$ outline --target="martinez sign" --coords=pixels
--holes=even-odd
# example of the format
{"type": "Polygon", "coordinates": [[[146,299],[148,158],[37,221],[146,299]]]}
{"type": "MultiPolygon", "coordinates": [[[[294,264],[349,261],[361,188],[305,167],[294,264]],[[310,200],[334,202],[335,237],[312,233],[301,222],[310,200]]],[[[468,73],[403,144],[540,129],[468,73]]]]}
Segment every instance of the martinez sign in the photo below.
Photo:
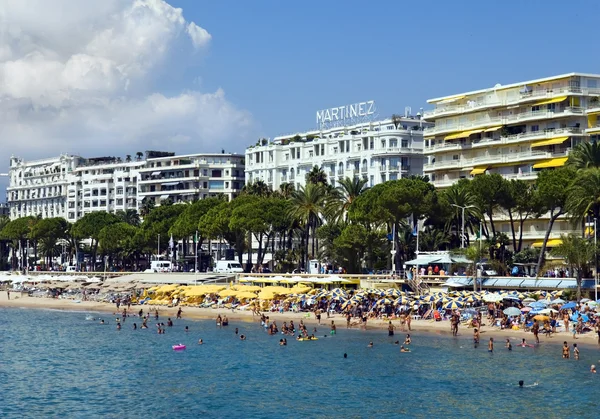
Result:
{"type": "Polygon", "coordinates": [[[362,102],[349,105],[341,106],[328,109],[322,110],[316,112],[316,119],[317,125],[329,124],[347,120],[352,120],[356,118],[360,118],[369,116],[375,114],[376,111],[375,106],[375,101],[371,100],[371,101],[362,102]]]}

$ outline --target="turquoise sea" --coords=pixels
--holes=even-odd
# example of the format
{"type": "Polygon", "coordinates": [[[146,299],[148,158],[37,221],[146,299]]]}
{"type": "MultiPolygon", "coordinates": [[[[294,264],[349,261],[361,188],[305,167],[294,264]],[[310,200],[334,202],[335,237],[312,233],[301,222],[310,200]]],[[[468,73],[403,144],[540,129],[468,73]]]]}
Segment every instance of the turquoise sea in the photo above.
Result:
{"type": "MultiPolygon", "coordinates": [[[[384,330],[366,331],[339,329],[337,336],[325,337],[326,327],[318,329],[319,340],[311,342],[288,341],[288,347],[279,347],[280,336],[268,336],[258,323],[231,322],[228,327],[217,328],[213,321],[178,321],[162,335],[157,334],[153,318],[147,330],[133,330],[133,323],[141,324],[138,318],[128,318],[120,332],[116,330],[114,318],[107,314],[91,313],[107,320],[107,326],[86,319],[87,313],[24,309],[0,309],[0,417],[135,418],[241,417],[250,418],[321,417],[365,418],[370,417],[569,417],[597,418],[597,401],[600,397],[600,374],[591,374],[588,369],[592,363],[600,365],[600,350],[593,344],[581,345],[581,361],[560,359],[560,346],[547,344],[536,348],[513,347],[512,352],[507,351],[498,337],[494,354],[488,353],[486,343],[474,349],[469,331],[456,338],[445,335],[413,335],[412,353],[400,353],[393,340],[404,338],[400,333],[391,339],[384,330]],[[180,343],[187,345],[187,350],[175,353],[170,346],[180,343]],[[239,340],[234,333],[235,327],[249,338],[245,341],[239,340]],[[525,380],[525,388],[518,388],[518,380],[525,380]],[[369,341],[373,341],[375,347],[367,348],[369,341]],[[205,345],[196,344],[201,336],[205,345]]],[[[482,342],[492,335],[483,334],[482,342]]]]}

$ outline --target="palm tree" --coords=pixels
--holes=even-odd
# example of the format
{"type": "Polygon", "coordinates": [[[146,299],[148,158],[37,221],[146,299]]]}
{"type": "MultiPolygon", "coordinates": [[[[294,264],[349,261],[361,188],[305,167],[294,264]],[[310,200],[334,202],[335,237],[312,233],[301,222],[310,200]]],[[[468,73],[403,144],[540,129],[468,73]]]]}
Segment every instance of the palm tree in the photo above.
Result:
{"type": "Polygon", "coordinates": [[[368,182],[366,179],[356,177],[352,178],[347,177],[338,182],[338,187],[332,191],[328,199],[327,208],[333,219],[338,220],[342,219],[347,222],[348,215],[348,211],[353,201],[362,193],[367,190],[366,186],[368,182]]]}
{"type": "Polygon", "coordinates": [[[590,265],[595,256],[595,246],[592,240],[580,237],[576,235],[570,234],[568,235],[561,235],[561,244],[553,248],[550,253],[555,256],[562,257],[570,268],[571,272],[576,272],[577,290],[577,301],[581,300],[581,288],[583,276],[589,273],[590,269],[590,265]]]}
{"type": "Polygon", "coordinates": [[[279,194],[285,199],[289,199],[294,191],[294,184],[292,183],[285,182],[281,184],[280,183],[279,194]]]}
{"type": "Polygon", "coordinates": [[[150,199],[146,197],[147,198],[144,198],[142,202],[142,206],[140,208],[140,215],[143,217],[147,216],[155,207],[155,205],[154,200],[150,199]]]}
{"type": "MultiPolygon", "coordinates": [[[[465,220],[465,230],[469,229],[473,230],[473,225],[476,225],[482,218],[482,212],[478,206],[478,202],[475,196],[468,189],[468,182],[460,182],[453,185],[445,191],[446,198],[448,202],[452,207],[454,215],[448,222],[447,227],[449,231],[453,225],[455,228],[456,236],[460,237],[462,225],[462,208],[465,208],[464,212],[465,220]]],[[[466,234],[467,245],[469,245],[469,235],[466,234]]]]}
{"type": "Polygon", "coordinates": [[[575,224],[579,224],[583,222],[588,215],[592,215],[596,220],[600,215],[600,168],[592,168],[579,171],[572,185],[568,190],[568,196],[566,208],[572,220],[575,224]]]}
{"type": "Polygon", "coordinates": [[[324,187],[319,184],[308,183],[305,187],[300,186],[300,188],[292,193],[290,213],[291,218],[298,220],[304,229],[304,240],[305,250],[303,263],[305,267],[308,259],[309,238],[312,230],[312,256],[316,255],[315,248],[316,229],[321,222],[321,218],[324,208],[326,200],[326,195],[324,187]]]}
{"type": "Polygon", "coordinates": [[[322,169],[317,166],[313,166],[313,167],[310,172],[307,173],[305,178],[307,183],[326,185],[328,184],[327,177],[326,173],[322,169]]]}
{"type": "Polygon", "coordinates": [[[429,251],[438,251],[450,244],[450,237],[446,231],[438,229],[433,228],[428,225],[420,234],[420,250],[429,251]]]}
{"type": "Polygon", "coordinates": [[[136,160],[139,161],[143,158],[143,153],[139,151],[137,152],[136,153],[136,160]]]}
{"type": "Polygon", "coordinates": [[[264,197],[268,197],[272,194],[272,190],[269,187],[263,180],[257,180],[252,183],[244,185],[241,191],[246,194],[264,197]]]}
{"type": "Polygon", "coordinates": [[[577,169],[600,168],[600,144],[596,141],[581,143],[577,146],[574,149],[570,154],[567,163],[577,169]]]}
{"type": "Polygon", "coordinates": [[[125,161],[127,162],[131,162],[132,160],[132,156],[128,154],[127,153],[125,161]]]}
{"type": "Polygon", "coordinates": [[[124,222],[133,226],[139,226],[141,222],[140,217],[136,209],[128,209],[124,211],[122,210],[117,211],[115,215],[123,222],[124,222]]]}

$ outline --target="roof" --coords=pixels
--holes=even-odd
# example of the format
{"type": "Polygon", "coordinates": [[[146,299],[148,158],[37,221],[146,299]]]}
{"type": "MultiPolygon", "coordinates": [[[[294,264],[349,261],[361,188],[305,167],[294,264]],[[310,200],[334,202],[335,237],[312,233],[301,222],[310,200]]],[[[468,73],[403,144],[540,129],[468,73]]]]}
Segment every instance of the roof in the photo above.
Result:
{"type": "Polygon", "coordinates": [[[439,264],[445,264],[468,263],[472,262],[461,255],[452,255],[445,253],[441,254],[426,254],[420,255],[415,259],[406,262],[405,265],[427,265],[436,263],[439,264]]]}
{"type": "Polygon", "coordinates": [[[440,101],[454,98],[458,96],[466,96],[479,94],[488,92],[494,90],[501,90],[513,88],[518,87],[522,87],[523,85],[544,82],[559,79],[575,76],[594,77],[600,78],[600,74],[583,73],[573,72],[564,74],[547,77],[533,80],[523,81],[506,85],[501,85],[498,87],[493,87],[462,93],[454,94],[447,96],[435,98],[427,100],[428,103],[435,103],[440,101]]]}

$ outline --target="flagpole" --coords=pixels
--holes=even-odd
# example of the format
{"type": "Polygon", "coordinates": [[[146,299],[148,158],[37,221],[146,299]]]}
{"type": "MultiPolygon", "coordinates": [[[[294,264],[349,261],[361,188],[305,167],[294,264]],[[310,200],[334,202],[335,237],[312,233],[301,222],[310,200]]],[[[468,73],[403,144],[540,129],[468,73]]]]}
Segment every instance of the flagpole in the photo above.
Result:
{"type": "Polygon", "coordinates": [[[195,240],[195,284],[197,284],[197,280],[198,264],[198,232],[196,229],[195,240]]]}

